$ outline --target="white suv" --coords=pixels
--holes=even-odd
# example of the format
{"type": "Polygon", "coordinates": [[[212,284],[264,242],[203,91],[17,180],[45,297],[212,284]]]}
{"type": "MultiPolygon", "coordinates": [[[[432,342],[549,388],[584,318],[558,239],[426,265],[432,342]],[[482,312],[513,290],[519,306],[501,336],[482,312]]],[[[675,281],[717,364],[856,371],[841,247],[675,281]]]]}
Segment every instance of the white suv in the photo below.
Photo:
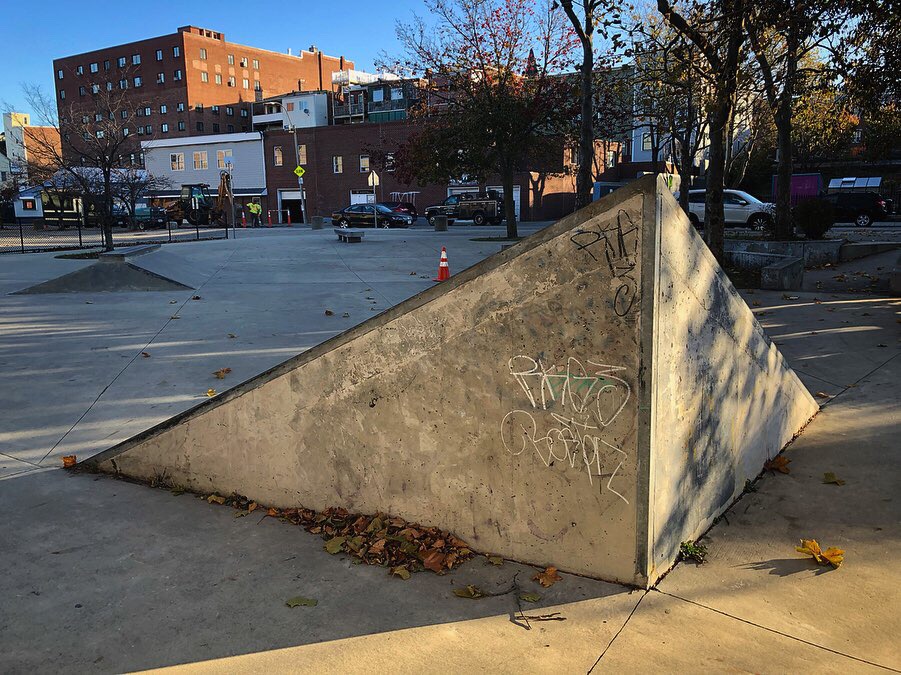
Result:
{"type": "MultiPolygon", "coordinates": [[[[738,190],[726,189],[723,195],[725,220],[728,225],[737,226],[745,226],[760,230],[771,227],[774,221],[775,205],[761,201],[746,192],[738,190]]],[[[705,217],[705,190],[689,190],[689,219],[697,227],[703,224],[705,217]]]]}

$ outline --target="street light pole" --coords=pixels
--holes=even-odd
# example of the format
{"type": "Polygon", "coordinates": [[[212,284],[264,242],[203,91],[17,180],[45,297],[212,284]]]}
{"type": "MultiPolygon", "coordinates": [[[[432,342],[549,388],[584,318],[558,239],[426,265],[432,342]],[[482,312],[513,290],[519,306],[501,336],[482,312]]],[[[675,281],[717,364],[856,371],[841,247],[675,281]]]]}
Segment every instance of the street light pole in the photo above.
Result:
{"type": "MultiPolygon", "coordinates": [[[[292,133],[295,155],[295,166],[299,168],[299,149],[297,141],[296,127],[291,119],[289,112],[281,101],[271,101],[280,107],[288,122],[289,129],[292,133]]],[[[300,194],[301,206],[301,217],[304,224],[308,223],[306,210],[305,199],[303,184],[303,177],[299,176],[297,180],[300,194]]]]}

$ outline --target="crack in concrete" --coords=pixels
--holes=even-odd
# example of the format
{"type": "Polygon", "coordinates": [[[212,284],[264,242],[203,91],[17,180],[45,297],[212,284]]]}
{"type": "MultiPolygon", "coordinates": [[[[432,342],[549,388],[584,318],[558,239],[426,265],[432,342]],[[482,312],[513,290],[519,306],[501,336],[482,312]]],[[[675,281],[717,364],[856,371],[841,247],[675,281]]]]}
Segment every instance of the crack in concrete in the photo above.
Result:
{"type": "Polygon", "coordinates": [[[602,660],[604,656],[629,623],[642,601],[651,590],[646,591],[642,591],[642,594],[638,601],[632,609],[622,626],[611,639],[598,658],[588,671],[588,674],[590,675],[602,660]]]}

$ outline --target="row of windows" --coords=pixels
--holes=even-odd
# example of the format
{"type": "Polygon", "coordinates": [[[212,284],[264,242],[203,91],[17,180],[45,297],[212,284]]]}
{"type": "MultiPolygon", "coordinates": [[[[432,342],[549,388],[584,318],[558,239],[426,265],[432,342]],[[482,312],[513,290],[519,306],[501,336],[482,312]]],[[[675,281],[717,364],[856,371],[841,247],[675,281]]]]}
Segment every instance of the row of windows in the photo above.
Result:
{"type": "MultiPolygon", "coordinates": [[[[88,67],[89,73],[98,73],[100,69],[100,62],[91,62],[88,67]]],[[[141,58],[140,54],[133,54],[130,58],[131,65],[137,66],[141,64],[141,58]]],[[[125,56],[120,56],[117,60],[117,67],[124,68],[128,63],[129,59],[125,56]]],[[[172,46],[172,53],[174,59],[180,57],[180,46],[172,46]]],[[[103,60],[103,70],[108,72],[111,68],[111,60],[103,60]]],[[[78,65],[75,69],[76,75],[84,75],[85,69],[83,65],[78,65]]],[[[163,61],[163,50],[160,49],[156,51],[156,61],[163,61]]],[[[57,76],[59,80],[64,79],[64,73],[63,69],[58,69],[57,76]]]]}
{"type": "MultiPolygon", "coordinates": [[[[301,144],[297,146],[297,159],[298,165],[307,165],[307,148],[305,144],[301,144]]],[[[275,146],[273,149],[274,156],[273,158],[274,166],[283,166],[283,154],[281,146],[275,146]]]]}
{"type": "MultiPolygon", "coordinates": [[[[206,48],[200,48],[200,60],[208,60],[208,54],[206,48]]],[[[240,67],[247,68],[248,66],[248,60],[246,57],[242,57],[239,62],[240,67]]],[[[227,60],[229,65],[235,65],[235,56],[232,54],[227,54],[227,60]]],[[[254,70],[259,70],[260,64],[258,59],[252,59],[252,66],[254,70]]]]}
{"type": "MultiPolygon", "coordinates": [[[[201,82],[205,83],[209,83],[209,73],[205,71],[201,71],[200,76],[201,82]]],[[[227,87],[236,87],[236,78],[230,75],[227,79],[227,87]]],[[[215,84],[222,85],[223,81],[222,75],[217,72],[214,76],[215,84]]],[[[248,90],[250,87],[250,81],[246,78],[242,78],[242,85],[243,89],[248,90]]],[[[254,80],[254,91],[262,91],[261,82],[258,80],[254,80]]]]}
{"type": "MultiPolygon", "coordinates": [[[[192,157],[194,170],[204,170],[208,168],[208,151],[194,151],[192,157]]],[[[170,153],[170,169],[173,171],[185,171],[185,153],[170,153]]],[[[232,149],[217,150],[217,167],[225,170],[232,157],[232,149]]]]}
{"type": "MultiPolygon", "coordinates": [[[[359,173],[369,173],[371,168],[370,163],[370,156],[362,153],[359,157],[359,173]]],[[[332,156],[333,168],[333,173],[338,174],[343,173],[343,156],[332,156]]],[[[394,171],[394,160],[393,153],[386,153],[386,169],[389,173],[394,171]]]]}

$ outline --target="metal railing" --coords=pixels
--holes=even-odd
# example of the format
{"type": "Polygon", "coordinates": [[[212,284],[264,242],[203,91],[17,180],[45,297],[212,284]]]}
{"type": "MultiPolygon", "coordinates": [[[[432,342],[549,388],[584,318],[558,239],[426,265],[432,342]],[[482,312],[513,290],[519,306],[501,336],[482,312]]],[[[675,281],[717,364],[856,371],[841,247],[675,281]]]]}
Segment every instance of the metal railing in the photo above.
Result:
{"type": "MultiPolygon", "coordinates": [[[[18,219],[12,223],[0,223],[0,253],[24,253],[76,249],[99,248],[105,246],[102,230],[98,227],[87,227],[77,221],[47,222],[18,219]]],[[[117,227],[113,227],[113,246],[127,246],[149,243],[168,243],[229,238],[228,229],[223,225],[216,223],[208,226],[180,225],[170,222],[160,228],[140,230],[117,227]]]]}
{"type": "Polygon", "coordinates": [[[333,116],[338,117],[342,116],[363,115],[364,113],[364,106],[361,102],[356,104],[340,105],[334,105],[333,116]]]}

